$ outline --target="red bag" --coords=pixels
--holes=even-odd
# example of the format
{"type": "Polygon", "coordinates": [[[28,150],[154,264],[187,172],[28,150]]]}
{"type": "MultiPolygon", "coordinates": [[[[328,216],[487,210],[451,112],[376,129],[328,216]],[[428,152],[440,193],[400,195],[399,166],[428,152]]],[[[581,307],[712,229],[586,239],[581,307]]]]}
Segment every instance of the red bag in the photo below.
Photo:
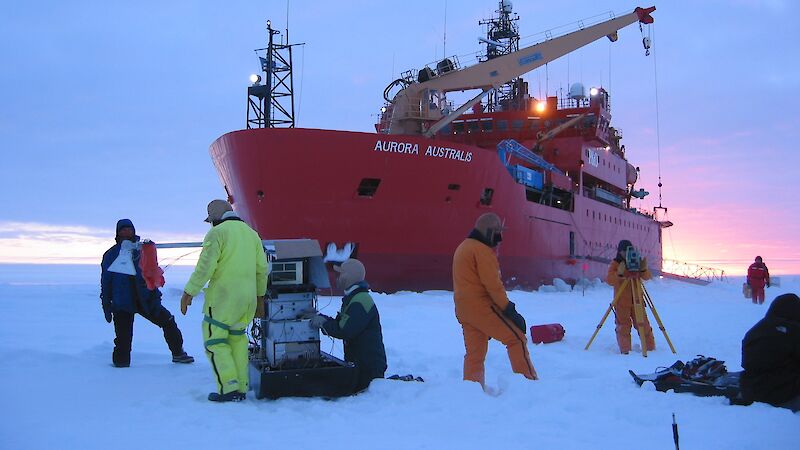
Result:
{"type": "Polygon", "coordinates": [[[151,242],[146,242],[142,244],[139,264],[148,289],[151,290],[164,286],[165,282],[163,275],[163,271],[158,265],[158,258],[155,243],[151,242]]]}
{"type": "Polygon", "coordinates": [[[543,343],[550,343],[562,340],[565,334],[565,330],[561,324],[547,324],[545,325],[535,325],[530,327],[532,342],[536,344],[543,343]]]}

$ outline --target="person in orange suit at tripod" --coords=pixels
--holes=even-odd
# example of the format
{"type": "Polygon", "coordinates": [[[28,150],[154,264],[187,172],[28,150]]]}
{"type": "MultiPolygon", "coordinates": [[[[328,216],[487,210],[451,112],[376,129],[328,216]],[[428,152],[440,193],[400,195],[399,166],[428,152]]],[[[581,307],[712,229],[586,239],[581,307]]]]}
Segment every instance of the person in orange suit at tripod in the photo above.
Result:
{"type": "MultiPolygon", "coordinates": [[[[645,303],[640,289],[634,290],[631,283],[640,281],[632,279],[626,283],[626,253],[629,247],[633,247],[632,243],[626,239],[619,242],[617,255],[610,265],[607,274],[607,283],[614,287],[614,298],[619,298],[614,306],[615,312],[616,336],[619,349],[622,354],[628,354],[631,350],[631,329],[635,324],[635,317],[633,307],[635,301],[645,303]],[[622,288],[625,283],[624,290],[620,293],[622,288]]],[[[643,321],[647,351],[655,351],[655,343],[652,328],[646,314],[644,314],[643,321]]],[[[648,280],[653,277],[646,264],[646,259],[642,259],[640,265],[641,269],[638,275],[639,280],[648,280]]]]}
{"type": "Polygon", "coordinates": [[[464,360],[463,376],[465,380],[479,382],[486,390],[484,361],[488,350],[488,340],[493,338],[502,342],[506,347],[513,371],[533,380],[539,378],[531,362],[527,346],[526,326],[524,318],[516,311],[514,303],[509,300],[500,277],[499,264],[494,250],[502,239],[503,226],[499,216],[493,213],[485,213],[478,218],[474,229],[455,251],[453,265],[454,299],[456,316],[462,327],[466,353],[464,360]]]}

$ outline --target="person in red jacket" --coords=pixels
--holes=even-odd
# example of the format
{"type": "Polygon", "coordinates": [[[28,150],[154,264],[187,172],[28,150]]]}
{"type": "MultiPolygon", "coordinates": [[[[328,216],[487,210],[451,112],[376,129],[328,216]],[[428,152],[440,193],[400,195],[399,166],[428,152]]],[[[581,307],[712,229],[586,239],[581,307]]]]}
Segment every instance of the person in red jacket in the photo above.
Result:
{"type": "Polygon", "coordinates": [[[761,256],[757,256],[754,263],[749,266],[747,273],[747,284],[751,287],[752,293],[752,302],[755,304],[763,304],[765,299],[765,292],[764,288],[770,286],[770,279],[767,266],[764,264],[761,256]]]}

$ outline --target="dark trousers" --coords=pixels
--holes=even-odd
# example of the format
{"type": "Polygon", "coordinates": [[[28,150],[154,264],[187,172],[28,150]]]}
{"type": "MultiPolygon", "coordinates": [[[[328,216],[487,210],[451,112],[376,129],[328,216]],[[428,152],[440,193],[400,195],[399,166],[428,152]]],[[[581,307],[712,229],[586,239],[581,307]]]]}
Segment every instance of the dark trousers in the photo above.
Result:
{"type": "MultiPolygon", "coordinates": [[[[130,363],[130,356],[133,337],[133,328],[134,318],[136,313],[122,312],[113,312],[113,319],[116,337],[114,341],[115,345],[112,356],[112,360],[115,365],[122,366],[128,366],[130,363]]],[[[149,313],[139,312],[140,315],[163,330],[165,340],[174,357],[183,353],[183,339],[172,314],[160,304],[153,313],[149,313]]]]}
{"type": "Polygon", "coordinates": [[[800,395],[797,396],[791,400],[780,405],[780,407],[786,408],[791,410],[796,413],[796,412],[800,411],[800,395]]]}
{"type": "Polygon", "coordinates": [[[358,381],[356,387],[356,392],[360,392],[367,389],[373,379],[380,378],[384,378],[384,372],[379,370],[366,368],[366,369],[358,368],[358,381]]]}

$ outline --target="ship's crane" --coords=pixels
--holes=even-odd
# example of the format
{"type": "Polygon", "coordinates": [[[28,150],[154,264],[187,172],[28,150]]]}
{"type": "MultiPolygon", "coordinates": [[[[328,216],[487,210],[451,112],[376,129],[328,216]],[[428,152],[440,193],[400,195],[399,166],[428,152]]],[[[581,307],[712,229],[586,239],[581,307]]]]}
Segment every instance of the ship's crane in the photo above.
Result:
{"type": "Polygon", "coordinates": [[[655,20],[649,15],[657,8],[653,7],[637,8],[631,13],[546,41],[458,70],[452,70],[452,64],[439,64],[446,70],[439,70],[438,76],[419,82],[412,82],[404,86],[395,96],[392,101],[392,113],[389,134],[406,134],[432,136],[444,127],[476,104],[491,91],[498,88],[509,81],[601,38],[607,36],[612,42],[616,40],[618,30],[637,22],[649,24],[655,20]],[[437,108],[431,106],[429,101],[432,93],[441,93],[479,89],[480,93],[457,109],[445,115],[437,108]]]}

